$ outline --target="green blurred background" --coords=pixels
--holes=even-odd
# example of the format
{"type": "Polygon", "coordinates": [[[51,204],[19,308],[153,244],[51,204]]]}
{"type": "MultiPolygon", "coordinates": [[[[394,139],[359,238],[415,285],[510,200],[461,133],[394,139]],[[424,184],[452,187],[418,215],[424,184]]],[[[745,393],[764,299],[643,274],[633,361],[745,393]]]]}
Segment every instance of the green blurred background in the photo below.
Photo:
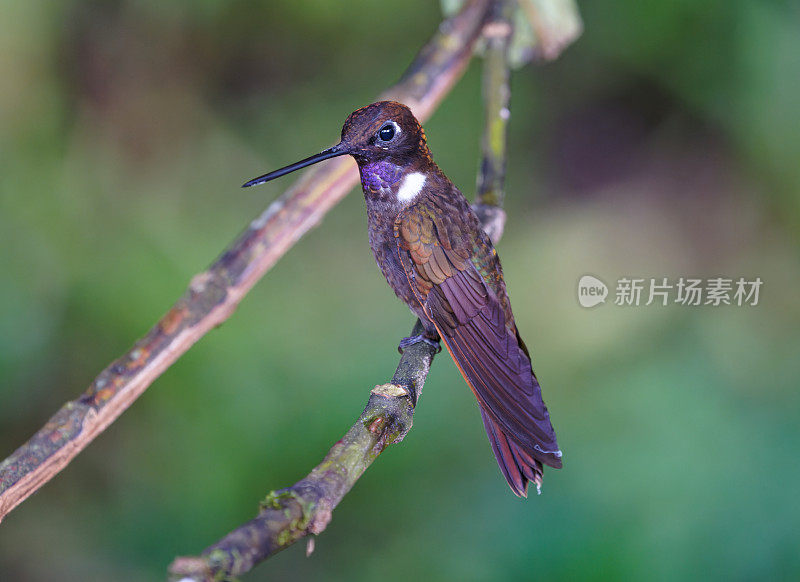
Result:
{"type": "MultiPolygon", "coordinates": [[[[648,3],[621,0],[583,4],[585,33],[558,61],[514,72],[506,234],[499,247],[520,329],[531,349],[566,459],[563,471],[546,471],[543,495],[523,501],[512,496],[495,465],[472,396],[448,356],[440,356],[432,369],[409,437],[380,458],[345,499],[308,559],[301,543],[259,567],[245,579],[602,580],[785,580],[799,578],[800,337],[798,240],[800,236],[800,9],[797,2],[726,1],[648,3]],[[576,280],[587,272],[612,284],[620,277],[761,277],[764,282],[757,307],[579,307],[576,280]]],[[[290,181],[242,192],[241,181],[317,151],[335,140],[345,116],[394,82],[441,20],[437,2],[324,1],[9,1],[3,4],[0,38],[0,454],[6,456],[158,319],[189,283],[290,181]]],[[[158,580],[174,555],[196,553],[254,513],[264,494],[302,478],[356,418],[373,386],[389,379],[397,361],[395,347],[413,319],[384,283],[368,249],[362,195],[355,191],[289,253],[248,296],[231,319],[201,341],[58,477],[7,517],[0,528],[0,577],[4,580],[158,580]]],[[[474,188],[481,126],[480,64],[477,60],[425,127],[439,166],[470,196],[474,188]]]]}

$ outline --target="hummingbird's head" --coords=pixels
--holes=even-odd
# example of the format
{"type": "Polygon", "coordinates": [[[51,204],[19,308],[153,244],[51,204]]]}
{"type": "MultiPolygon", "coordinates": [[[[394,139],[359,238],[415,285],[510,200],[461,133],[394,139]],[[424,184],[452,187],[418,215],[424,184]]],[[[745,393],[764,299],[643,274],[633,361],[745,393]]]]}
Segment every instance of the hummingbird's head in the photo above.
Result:
{"type": "Polygon", "coordinates": [[[324,160],[341,155],[352,155],[359,164],[389,159],[399,164],[419,157],[430,160],[430,154],[423,129],[408,107],[400,103],[392,101],[380,101],[357,110],[348,117],[342,129],[341,140],[338,144],[313,156],[249,181],[242,186],[247,187],[263,183],[324,160]]]}
{"type": "Polygon", "coordinates": [[[405,159],[421,155],[427,157],[429,153],[423,129],[409,108],[401,103],[390,101],[380,101],[357,110],[348,117],[343,126],[340,145],[360,163],[377,161],[389,158],[401,162],[405,159]]]}

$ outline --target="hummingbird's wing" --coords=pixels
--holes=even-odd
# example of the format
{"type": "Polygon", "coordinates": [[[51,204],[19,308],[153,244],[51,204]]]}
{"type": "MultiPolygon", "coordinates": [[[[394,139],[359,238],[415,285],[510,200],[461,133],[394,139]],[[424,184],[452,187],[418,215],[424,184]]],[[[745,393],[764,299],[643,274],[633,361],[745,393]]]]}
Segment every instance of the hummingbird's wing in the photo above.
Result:
{"type": "Polygon", "coordinates": [[[475,228],[467,228],[450,219],[455,209],[439,207],[448,203],[428,198],[409,207],[399,215],[395,223],[395,233],[402,265],[411,286],[425,313],[434,324],[457,365],[479,401],[485,427],[501,469],[515,493],[524,496],[528,479],[541,483],[541,462],[557,468],[561,466],[561,455],[539,385],[533,373],[527,350],[519,337],[511,313],[496,253],[472,214],[475,228]]]}

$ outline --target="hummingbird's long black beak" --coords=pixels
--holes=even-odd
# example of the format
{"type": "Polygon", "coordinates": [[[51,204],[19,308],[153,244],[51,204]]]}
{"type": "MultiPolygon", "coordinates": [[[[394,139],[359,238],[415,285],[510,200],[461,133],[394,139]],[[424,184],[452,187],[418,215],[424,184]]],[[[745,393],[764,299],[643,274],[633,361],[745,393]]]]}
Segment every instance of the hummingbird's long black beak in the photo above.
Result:
{"type": "Polygon", "coordinates": [[[242,185],[242,187],[248,187],[264,183],[287,174],[327,159],[338,156],[349,154],[347,148],[340,143],[315,155],[253,179],[242,185]]]}

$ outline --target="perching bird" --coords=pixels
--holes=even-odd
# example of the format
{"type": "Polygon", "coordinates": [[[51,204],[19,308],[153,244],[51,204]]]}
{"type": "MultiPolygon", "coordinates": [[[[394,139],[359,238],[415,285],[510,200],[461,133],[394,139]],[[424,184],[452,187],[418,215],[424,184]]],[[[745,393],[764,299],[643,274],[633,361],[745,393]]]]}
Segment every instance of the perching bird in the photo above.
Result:
{"type": "Polygon", "coordinates": [[[318,154],[247,182],[244,187],[260,184],[328,158],[351,154],[358,164],[368,212],[369,243],[379,267],[392,289],[423,322],[425,334],[401,340],[400,349],[422,340],[437,346],[441,338],[478,400],[484,426],[503,475],[516,495],[526,497],[528,481],[534,481],[538,488],[542,481],[542,463],[560,469],[562,455],[525,345],[516,327],[498,255],[465,197],[434,163],[422,128],[408,107],[393,101],[381,101],[357,110],[346,119],[338,144],[318,154]]]}

